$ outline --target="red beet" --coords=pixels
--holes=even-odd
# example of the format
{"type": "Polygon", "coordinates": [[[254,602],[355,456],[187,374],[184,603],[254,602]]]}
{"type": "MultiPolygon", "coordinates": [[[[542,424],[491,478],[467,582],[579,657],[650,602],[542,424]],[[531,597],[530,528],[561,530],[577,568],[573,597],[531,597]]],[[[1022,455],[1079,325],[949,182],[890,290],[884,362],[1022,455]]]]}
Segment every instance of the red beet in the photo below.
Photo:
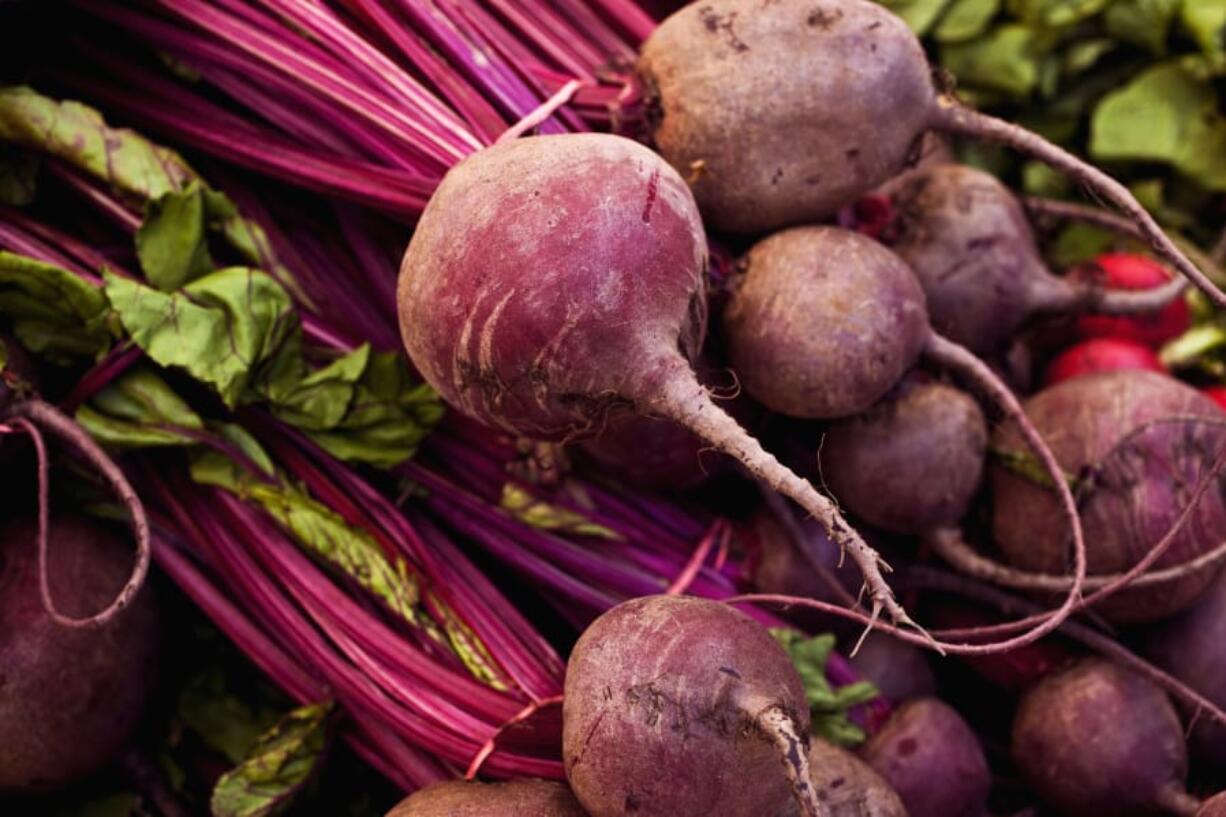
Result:
{"type": "Polygon", "coordinates": [[[988,439],[987,423],[976,402],[961,390],[936,382],[921,382],[909,381],[863,414],[831,425],[820,447],[821,473],[833,496],[852,513],[880,529],[902,533],[923,533],[938,527],[956,525],[965,514],[981,482],[988,439]]]}
{"type": "MultiPolygon", "coordinates": [[[[1148,632],[1143,643],[1144,653],[1159,666],[1217,704],[1226,704],[1226,651],[1221,647],[1226,641],[1226,572],[1221,572],[1197,604],[1179,616],[1162,623],[1148,632]]],[[[1217,771],[1226,771],[1226,728],[1210,719],[1195,718],[1195,725],[1189,736],[1189,748],[1198,763],[1217,771]]],[[[1184,712],[1190,717],[1195,713],[1184,712]]]]}
{"type": "MultiPolygon", "coordinates": [[[[157,667],[157,610],[149,591],[138,595],[132,604],[101,627],[91,631],[65,627],[52,620],[41,602],[36,541],[37,523],[28,518],[9,523],[0,534],[0,736],[0,793],[29,793],[60,787],[94,772],[116,756],[136,728],[153,685],[157,667]]],[[[71,616],[87,616],[108,605],[130,574],[130,547],[101,523],[74,516],[57,516],[50,522],[49,582],[57,608],[71,616]]]]}
{"type": "MultiPolygon", "coordinates": [[[[1185,299],[1178,298],[1159,311],[1153,313],[1128,316],[1086,315],[1079,317],[1076,324],[1078,332],[1084,337],[1111,337],[1131,340],[1156,348],[1187,331],[1191,323],[1190,309],[1185,299]]],[[[1102,284],[1112,289],[1131,290],[1146,290],[1158,288],[1171,280],[1171,273],[1157,262],[1144,256],[1126,253],[1108,253],[1097,257],[1087,271],[1102,284]]]]}
{"type": "Polygon", "coordinates": [[[912,700],[899,708],[861,750],[861,757],[890,783],[902,799],[910,817],[983,817],[991,781],[989,769],[978,739],[958,713],[946,704],[934,698],[912,700]]]}
{"type": "Polygon", "coordinates": [[[563,708],[563,757],[570,786],[591,817],[761,817],[780,813],[793,795],[807,817],[818,815],[807,759],[809,714],[803,686],[788,656],[764,628],[745,615],[721,603],[693,598],[654,596],[627,601],[602,615],[582,634],[568,662],[563,708]]]}
{"type": "Polygon", "coordinates": [[[1150,348],[1134,341],[1109,337],[1100,337],[1082,341],[1070,347],[1058,355],[1048,364],[1043,377],[1044,384],[1049,386],[1073,378],[1092,373],[1126,370],[1142,370],[1158,372],[1166,372],[1165,366],[1150,348]]]}
{"type": "Polygon", "coordinates": [[[691,367],[704,335],[706,241],[693,197],[678,174],[645,146],[612,135],[575,134],[518,139],[481,150],[450,170],[425,209],[404,258],[397,292],[402,339],[415,366],[452,406],[481,421],[521,436],[554,441],[592,437],[620,414],[637,413],[667,417],[741,462],[753,475],[793,499],[819,520],[862,569],[873,601],[898,621],[908,620],[880,574],[878,555],[844,522],[831,502],[786,468],[713,402],[691,367]]]}
{"type": "MultiPolygon", "coordinates": [[[[1068,475],[1083,477],[1079,506],[1087,547],[1089,574],[1122,573],[1141,559],[1166,534],[1185,507],[1189,490],[1201,481],[1226,443],[1219,407],[1194,389],[1165,375],[1144,371],[1121,371],[1086,375],[1052,386],[1026,401],[1025,409],[1068,475]]],[[[1057,575],[1066,574],[1068,554],[1066,522],[1057,511],[1055,492],[1011,466],[1006,456],[991,466],[994,539],[1008,562],[1025,571],[1057,575]]],[[[1095,607],[1098,612],[1115,621],[1153,621],[1173,614],[1191,604],[1213,579],[1214,570],[1201,570],[1167,583],[1121,591],[1095,607]]],[[[1170,567],[1199,556],[1226,539],[1226,506],[1219,491],[1209,492],[1154,568],[1170,567]]],[[[1021,451],[1011,427],[1003,426],[993,441],[994,449],[1005,454],[1021,451]]]]}
{"type": "Polygon", "coordinates": [[[552,781],[530,780],[517,780],[508,782],[494,783],[451,781],[436,784],[413,794],[389,811],[386,817],[587,817],[565,783],[552,781]]]}
{"type": "Polygon", "coordinates": [[[873,632],[864,639],[850,662],[863,677],[874,684],[883,697],[895,702],[902,702],[917,698],[933,696],[937,693],[937,682],[929,663],[928,652],[879,632],[873,632]]]}
{"type": "MultiPolygon", "coordinates": [[[[827,817],[907,817],[907,811],[898,795],[884,778],[852,753],[816,737],[812,742],[809,758],[813,784],[826,811],[827,817]]],[[[798,811],[792,804],[780,817],[797,817],[798,811]]]]}
{"type": "Polygon", "coordinates": [[[1163,691],[1145,679],[1103,659],[1085,659],[1063,672],[1047,677],[1025,695],[1017,710],[1012,731],[1011,755],[1026,782],[1048,804],[1069,817],[1125,817],[1163,812],[1192,815],[1197,803],[1184,790],[1187,762],[1182,725],[1163,691]]]}
{"type": "Polygon", "coordinates": [[[1225,410],[1226,410],[1226,387],[1218,386],[1201,388],[1201,392],[1208,397],[1225,410]]]}
{"type": "Polygon", "coordinates": [[[1205,801],[1195,813],[1195,817],[1226,817],[1226,793],[1221,793],[1205,801]]]}

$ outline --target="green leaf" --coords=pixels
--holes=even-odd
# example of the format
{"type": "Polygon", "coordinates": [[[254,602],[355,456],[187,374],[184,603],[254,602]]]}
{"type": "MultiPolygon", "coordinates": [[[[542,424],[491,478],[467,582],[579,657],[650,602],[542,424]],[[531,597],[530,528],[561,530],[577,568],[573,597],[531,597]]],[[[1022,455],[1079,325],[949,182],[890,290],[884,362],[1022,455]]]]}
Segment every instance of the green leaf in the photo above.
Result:
{"type": "Polygon", "coordinates": [[[1189,73],[1177,62],[1165,62],[1150,68],[1125,87],[1105,97],[1096,109],[1093,117],[1090,150],[1094,158],[1105,161],[1146,161],[1167,163],[1208,190],[1226,191],[1226,120],[1219,111],[1217,95],[1210,83],[1189,73]]]}
{"type": "Polygon", "coordinates": [[[1104,20],[1107,33],[1117,39],[1146,49],[1155,55],[1161,56],[1166,53],[1170,29],[1176,13],[1181,5],[1188,5],[1182,0],[1117,0],[1105,11],[1104,20]]]}
{"type": "Polygon", "coordinates": [[[888,8],[904,20],[918,36],[923,36],[939,18],[951,0],[878,0],[881,4],[888,8]]]}
{"type": "Polygon", "coordinates": [[[184,369],[196,379],[214,388],[228,408],[234,408],[254,376],[256,368],[276,355],[287,340],[298,333],[297,317],[286,290],[265,272],[243,267],[221,269],[194,281],[176,293],[163,293],[147,285],[107,273],[105,277],[106,294],[132,340],[160,365],[184,369]]]}
{"type": "Polygon", "coordinates": [[[303,706],[289,713],[271,729],[260,736],[242,762],[219,779],[213,791],[210,806],[213,817],[270,817],[284,812],[320,767],[326,745],[331,701],[303,706]]]}
{"type": "Polygon", "coordinates": [[[521,521],[535,528],[577,535],[590,536],[614,540],[623,539],[620,533],[592,522],[577,512],[545,502],[524,489],[512,483],[505,483],[499,506],[521,521]]]}
{"type": "Polygon", "coordinates": [[[243,427],[233,423],[223,423],[217,427],[218,434],[245,454],[251,462],[259,468],[263,475],[270,477],[275,476],[275,467],[269,455],[254,437],[243,427]]]}
{"type": "Polygon", "coordinates": [[[157,288],[164,291],[174,291],[191,281],[212,271],[215,266],[207,244],[208,233],[225,219],[234,217],[237,212],[233,204],[222,195],[206,189],[198,181],[191,181],[183,191],[168,192],[146,204],[144,220],[136,234],[136,250],[144,276],[157,288]]]}
{"type": "Polygon", "coordinates": [[[0,145],[0,204],[12,206],[25,206],[32,202],[36,193],[39,164],[38,156],[31,152],[10,146],[0,145]]]}
{"type": "Polygon", "coordinates": [[[107,300],[101,289],[67,270],[10,252],[0,251],[0,312],[10,319],[15,334],[25,347],[52,360],[65,362],[79,356],[98,358],[108,351],[117,333],[109,318],[107,300]]]}
{"type": "Polygon", "coordinates": [[[60,806],[49,812],[49,817],[136,817],[146,812],[138,809],[142,799],[136,794],[131,792],[115,792],[91,798],[85,802],[60,806]]]}
{"type": "Polygon", "coordinates": [[[275,373],[265,382],[256,385],[271,404],[275,415],[285,421],[307,431],[322,431],[332,429],[339,425],[345,417],[356,394],[358,383],[370,363],[370,345],[363,345],[314,372],[309,372],[298,348],[298,360],[271,367],[275,373]]]}
{"type": "Polygon", "coordinates": [[[1009,9],[1014,16],[1029,24],[1044,27],[1067,27],[1091,18],[1103,10],[1112,0],[1010,0],[1009,9]]]}
{"type": "Polygon", "coordinates": [[[1067,77],[1077,76],[1093,68],[1101,58],[1115,49],[1117,44],[1109,39],[1102,38],[1074,42],[1064,53],[1062,64],[1062,72],[1067,77]]]}
{"type": "Polygon", "coordinates": [[[340,516],[299,489],[279,481],[271,482],[255,477],[230,459],[213,450],[199,450],[193,453],[190,465],[191,476],[198,483],[216,486],[262,508],[306,550],[352,579],[386,604],[388,608],[410,623],[419,626],[424,623],[416,608],[420,598],[418,586],[402,560],[391,561],[371,534],[350,525],[340,516]]]}
{"type": "Polygon", "coordinates": [[[1047,164],[1036,161],[1027,161],[1022,168],[1023,189],[1027,194],[1055,198],[1063,197],[1069,190],[1071,183],[1065,175],[1053,169],[1047,164]]]}
{"type": "Polygon", "coordinates": [[[945,44],[940,51],[942,64],[956,76],[961,83],[1002,92],[1018,98],[1026,97],[1034,91],[1040,80],[1040,66],[1045,50],[1032,28],[1016,24],[1006,24],[997,27],[984,36],[969,42],[945,44]]]}
{"type": "Polygon", "coordinates": [[[985,32],[1000,9],[1001,0],[954,0],[932,33],[938,42],[947,43],[961,42],[979,37],[985,32]]]}
{"type": "Polygon", "coordinates": [[[184,725],[199,736],[208,747],[226,757],[230,763],[240,763],[262,734],[278,721],[279,713],[270,707],[251,703],[233,693],[221,668],[211,667],[190,680],[179,695],[177,713],[184,725]]]}
{"type": "Polygon", "coordinates": [[[152,143],[134,131],[109,127],[97,111],[78,102],[57,100],[44,96],[26,86],[0,87],[0,140],[37,150],[60,159],[96,177],[122,193],[143,202],[183,188],[196,174],[177,153],[152,143]]]}
{"type": "Polygon", "coordinates": [[[811,712],[813,734],[845,747],[855,746],[864,741],[866,736],[863,730],[848,718],[848,710],[878,697],[878,691],[870,682],[862,681],[836,688],[831,686],[826,676],[826,666],[836,643],[836,638],[828,633],[809,638],[793,629],[772,629],[771,633],[789,655],[803,682],[811,712]]]}
{"type": "Polygon", "coordinates": [[[1218,61],[1226,56],[1226,0],[1186,0],[1182,3],[1180,19],[1181,25],[1193,38],[1206,56],[1218,61]]]}
{"type": "Polygon", "coordinates": [[[145,366],[130,371],[98,392],[89,403],[77,409],[76,419],[94,439],[105,445],[119,447],[143,447],[189,445],[197,442],[205,426],[200,417],[158,376],[145,366]]]}

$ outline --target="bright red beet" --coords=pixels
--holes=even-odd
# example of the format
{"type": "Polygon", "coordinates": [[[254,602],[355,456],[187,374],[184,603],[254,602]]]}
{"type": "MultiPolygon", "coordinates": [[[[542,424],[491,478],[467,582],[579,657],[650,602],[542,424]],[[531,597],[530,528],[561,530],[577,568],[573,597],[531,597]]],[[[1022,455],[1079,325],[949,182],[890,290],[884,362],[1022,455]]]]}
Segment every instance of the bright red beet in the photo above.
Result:
{"type": "MultiPolygon", "coordinates": [[[[1190,326],[1191,318],[1187,302],[1180,297],[1156,313],[1125,316],[1085,315],[1077,320],[1077,330],[1084,337],[1106,337],[1132,340],[1154,348],[1182,334],[1190,326]]],[[[1098,256],[1090,270],[1110,289],[1140,290],[1156,288],[1168,282],[1171,276],[1167,269],[1152,259],[1140,255],[1124,253],[1111,253],[1098,256]]]]}
{"type": "Polygon", "coordinates": [[[1155,353],[1148,347],[1136,342],[1124,339],[1104,337],[1087,339],[1068,348],[1049,363],[1043,378],[1045,385],[1053,385],[1073,378],[1092,373],[1125,370],[1141,370],[1164,372],[1165,368],[1155,353]]]}
{"type": "Polygon", "coordinates": [[[1226,411],[1226,386],[1213,386],[1201,389],[1202,393],[1206,395],[1226,411]]]}

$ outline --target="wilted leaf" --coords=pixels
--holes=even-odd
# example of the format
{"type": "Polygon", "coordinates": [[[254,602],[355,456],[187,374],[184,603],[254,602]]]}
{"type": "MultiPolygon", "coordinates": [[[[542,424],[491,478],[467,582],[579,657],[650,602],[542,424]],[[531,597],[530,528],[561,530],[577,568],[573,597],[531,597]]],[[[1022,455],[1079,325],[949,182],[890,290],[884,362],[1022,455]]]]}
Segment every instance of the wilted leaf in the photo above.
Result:
{"type": "Polygon", "coordinates": [[[1040,65],[1044,55],[1032,28],[1016,24],[1006,24],[997,27],[983,37],[964,43],[953,43],[942,46],[940,53],[943,65],[957,77],[960,83],[1000,91],[1015,97],[1025,97],[1035,90],[1040,78],[1040,65]]]}
{"type": "Polygon", "coordinates": [[[280,481],[271,482],[255,477],[233,461],[212,450],[201,450],[194,453],[190,467],[191,476],[198,483],[220,487],[262,508],[307,551],[355,581],[385,603],[389,609],[414,625],[424,624],[416,608],[420,597],[416,582],[401,559],[393,563],[370,534],[349,524],[340,516],[299,489],[280,481]]]}
{"type": "Polygon", "coordinates": [[[117,792],[94,797],[85,802],[57,807],[48,813],[48,817],[138,817],[141,800],[137,794],[129,792],[117,792]]]}
{"type": "Polygon", "coordinates": [[[865,731],[851,721],[848,715],[849,709],[879,697],[876,689],[870,682],[862,681],[836,688],[831,686],[826,676],[826,667],[837,640],[830,633],[810,638],[793,629],[772,629],[771,633],[789,655],[803,682],[812,717],[812,733],[841,746],[852,747],[864,741],[866,737],[865,731]]]}
{"type": "Polygon", "coordinates": [[[191,679],[179,695],[177,713],[181,721],[202,739],[208,747],[224,756],[232,763],[238,763],[245,757],[260,735],[276,723],[280,713],[269,707],[248,702],[236,695],[228,688],[226,676],[220,668],[213,667],[191,679]]]}
{"type": "Polygon", "coordinates": [[[105,276],[105,291],[129,335],[153,360],[164,366],[182,368],[198,380],[214,388],[228,407],[233,408],[246,390],[258,366],[276,355],[287,339],[298,331],[297,317],[287,292],[269,274],[241,266],[219,270],[192,282],[179,291],[167,294],[141,283],[111,274],[105,276]]]}
{"type": "Polygon", "coordinates": [[[55,360],[64,361],[81,356],[97,358],[106,353],[116,335],[110,322],[107,300],[100,288],[61,268],[6,251],[0,251],[0,312],[10,319],[15,334],[26,348],[55,360]]]}
{"type": "Polygon", "coordinates": [[[0,145],[0,204],[12,206],[25,206],[33,201],[37,186],[39,163],[37,154],[10,146],[0,145]]]}
{"type": "Polygon", "coordinates": [[[145,201],[182,188],[196,174],[177,153],[154,144],[132,130],[111,128],[96,110],[75,101],[59,101],[42,95],[27,86],[0,88],[0,140],[35,149],[58,158],[100,179],[114,188],[140,201],[145,201]]]}
{"type": "Polygon", "coordinates": [[[1103,99],[1094,113],[1090,149],[1096,159],[1111,161],[1129,160],[1167,163],[1208,189],[1226,192],[1226,121],[1219,112],[1217,96],[1211,84],[1193,76],[1176,62],[1166,62],[1150,68],[1125,87],[1103,99]]]}
{"type": "Polygon", "coordinates": [[[319,768],[327,741],[328,717],[332,708],[331,701],[301,707],[289,713],[272,728],[260,736],[242,761],[218,780],[213,792],[210,805],[213,817],[269,817],[284,812],[319,768]]]}
{"type": "Polygon", "coordinates": [[[572,510],[551,504],[538,498],[524,489],[512,483],[505,483],[503,489],[500,506],[516,518],[533,527],[545,530],[617,540],[622,538],[618,532],[592,522],[582,515],[572,510]]]}
{"type": "Polygon", "coordinates": [[[146,367],[129,371],[100,390],[88,403],[77,410],[76,419],[97,442],[118,447],[174,446],[195,443],[204,428],[203,420],[160,378],[146,367]]]}

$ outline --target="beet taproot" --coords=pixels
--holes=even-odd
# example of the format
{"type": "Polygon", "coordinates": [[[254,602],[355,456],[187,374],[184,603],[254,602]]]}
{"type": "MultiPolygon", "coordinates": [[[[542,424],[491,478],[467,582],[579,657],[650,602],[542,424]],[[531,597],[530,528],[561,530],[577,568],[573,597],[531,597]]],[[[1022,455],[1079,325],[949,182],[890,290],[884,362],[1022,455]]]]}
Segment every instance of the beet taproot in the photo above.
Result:
{"type": "Polygon", "coordinates": [[[942,383],[909,380],[863,414],[833,424],[828,429],[820,449],[821,472],[832,495],[853,514],[879,528],[900,533],[922,533],[935,528],[956,524],[965,515],[982,479],[988,439],[987,423],[977,403],[966,393],[942,383]]]}
{"type": "MultiPolygon", "coordinates": [[[[1027,400],[1023,407],[1069,476],[1079,480],[1079,511],[1086,536],[1089,574],[1119,574],[1138,562],[1168,531],[1184,509],[1188,491],[1206,477],[1226,439],[1220,408],[1198,391],[1167,376],[1147,371],[1119,371],[1081,376],[1050,387],[1027,400]]],[[[1027,572],[1059,576],[1067,570],[1068,550],[1065,520],[1056,513],[1055,496],[1048,485],[1017,465],[1018,442],[1008,423],[997,430],[992,448],[1001,454],[990,468],[993,503],[992,526],[994,539],[1009,564],[1027,572]]],[[[1155,621],[1186,608],[1211,583],[1216,569],[1206,568],[1157,585],[1125,589],[1094,607],[1109,620],[1121,622],[1155,621]]],[[[1226,539],[1226,506],[1220,491],[1209,491],[1153,569],[1172,567],[1201,555],[1226,539]]]]}
{"type": "MultiPolygon", "coordinates": [[[[88,631],[61,626],[45,611],[40,592],[37,522],[22,517],[7,524],[0,535],[0,736],[0,793],[19,794],[52,790],[85,777],[115,758],[135,730],[155,682],[158,651],[157,607],[149,591],[139,594],[132,603],[100,627],[88,631]]],[[[58,609],[71,616],[90,616],[107,605],[130,575],[131,549],[102,523],[80,517],[59,514],[50,521],[48,583],[58,609]]]]}
{"type": "Polygon", "coordinates": [[[983,817],[992,778],[979,740],[959,714],[946,704],[934,698],[923,698],[907,702],[892,714],[888,721],[860,750],[861,757],[890,784],[902,800],[910,817],[983,817]]]}
{"type": "Polygon", "coordinates": [[[1106,660],[1091,657],[1041,681],[1024,695],[1015,715],[1011,738],[1011,755],[1025,781],[1043,801],[1069,817],[1129,817],[1164,812],[1192,815],[1198,806],[1183,788],[1188,766],[1182,725],[1164,692],[1146,679],[1106,660]]]}
{"type": "Polygon", "coordinates": [[[652,596],[627,601],[603,614],[581,635],[568,662],[563,703],[563,756],[567,780],[590,817],[758,817],[781,812],[793,796],[807,817],[818,815],[807,759],[809,747],[809,711],[803,685],[787,654],[764,628],[745,615],[722,603],[686,597],[652,596]]]}
{"type": "Polygon", "coordinates": [[[1058,277],[1051,273],[1040,254],[1025,211],[1013,192],[991,174],[965,165],[943,164],[908,172],[886,187],[895,218],[883,234],[884,242],[911,266],[925,290],[932,327],[947,337],[979,353],[998,352],[1024,326],[1038,317],[1077,312],[1109,314],[1159,313],[1178,298],[1182,280],[1155,291],[1131,291],[1109,288],[1096,278],[1058,277]]]}
{"type": "Polygon", "coordinates": [[[1025,128],[973,111],[933,85],[933,73],[920,42],[902,19],[872,0],[699,0],[677,11],[656,28],[641,48],[637,70],[645,91],[651,134],[660,153],[690,182],[708,224],[718,230],[754,234],[825,219],[898,174],[918,158],[925,133],[932,130],[1004,144],[1043,161],[1113,204],[1134,221],[1156,248],[1218,305],[1226,305],[1226,298],[1181,252],[1123,184],[1025,128]]]}
{"type": "Polygon", "coordinates": [[[565,782],[534,780],[515,780],[506,782],[488,783],[469,781],[447,781],[433,785],[414,793],[391,809],[385,817],[587,817],[565,782]]]}
{"type": "Polygon", "coordinates": [[[402,263],[397,296],[402,337],[413,364],[450,405],[474,418],[517,435],[552,441],[590,438],[619,414],[632,412],[669,418],[741,462],[751,473],[813,514],[862,569],[873,605],[901,623],[909,620],[880,574],[879,557],[841,517],[833,503],[786,468],[714,402],[691,368],[704,336],[706,241],[697,207],[683,180],[658,155],[630,140],[602,133],[529,137],[498,144],[471,155],[448,172],[421,216],[402,263]]]}

